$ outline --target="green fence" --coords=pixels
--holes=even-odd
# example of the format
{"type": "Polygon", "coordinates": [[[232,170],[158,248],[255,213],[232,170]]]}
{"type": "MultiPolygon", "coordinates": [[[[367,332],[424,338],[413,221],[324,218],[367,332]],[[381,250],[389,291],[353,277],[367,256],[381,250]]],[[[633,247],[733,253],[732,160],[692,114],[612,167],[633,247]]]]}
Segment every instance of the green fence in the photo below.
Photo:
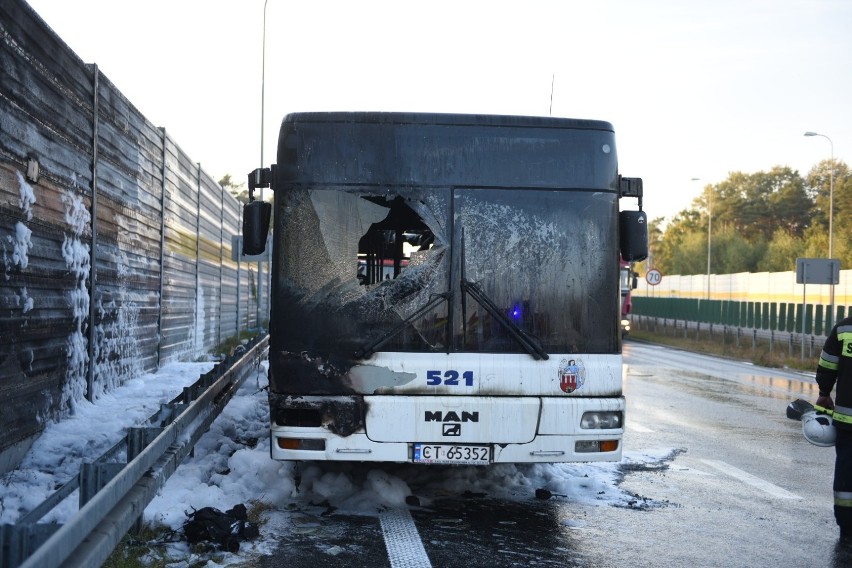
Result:
{"type": "Polygon", "coordinates": [[[803,304],[672,298],[634,297],[632,301],[632,314],[636,315],[748,328],[801,333],[804,318],[804,334],[826,335],[836,321],[845,317],[847,313],[852,313],[847,306],[835,306],[834,319],[829,306],[818,304],[807,304],[803,310],[803,304]]]}

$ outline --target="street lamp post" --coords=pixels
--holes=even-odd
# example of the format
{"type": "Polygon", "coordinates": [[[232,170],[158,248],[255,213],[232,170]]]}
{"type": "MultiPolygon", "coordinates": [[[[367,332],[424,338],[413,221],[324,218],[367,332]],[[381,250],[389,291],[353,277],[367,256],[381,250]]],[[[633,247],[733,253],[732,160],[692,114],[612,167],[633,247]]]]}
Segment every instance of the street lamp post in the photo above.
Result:
{"type": "MultiPolygon", "coordinates": [[[[264,158],[264,134],[265,112],[265,80],[266,38],[266,17],[268,0],[265,0],[263,8],[262,52],[261,89],[260,142],[260,168],[263,168],[264,158]]],[[[257,283],[256,306],[256,323],[258,330],[261,328],[261,315],[263,299],[263,260],[259,258],[257,262],[257,283]]],[[[264,189],[262,185],[260,188],[260,202],[264,201],[264,189]]],[[[271,282],[266,288],[271,290],[271,282]]]]}
{"type": "MultiPolygon", "coordinates": [[[[829,207],[829,243],[828,258],[833,260],[833,199],[834,177],[834,160],[833,143],[831,139],[826,135],[810,131],[804,133],[805,137],[819,136],[828,140],[830,144],[831,155],[830,170],[830,184],[829,207]]],[[[831,321],[834,322],[835,297],[834,294],[834,283],[830,284],[830,291],[831,321]]]]}
{"type": "MultiPolygon", "coordinates": [[[[711,244],[712,222],[712,188],[709,193],[708,204],[708,224],[707,247],[707,298],[709,301],[711,290],[710,282],[711,266],[711,244]]],[[[691,178],[691,181],[700,181],[700,178],[691,178]]]]}
{"type": "MultiPolygon", "coordinates": [[[[268,0],[265,0],[263,11],[262,49],[262,69],[261,92],[261,109],[260,132],[260,168],[263,168],[264,158],[264,144],[265,102],[265,65],[266,43],[266,11],[268,0]]],[[[260,200],[263,201],[263,187],[260,188],[261,194],[260,200]]]]}

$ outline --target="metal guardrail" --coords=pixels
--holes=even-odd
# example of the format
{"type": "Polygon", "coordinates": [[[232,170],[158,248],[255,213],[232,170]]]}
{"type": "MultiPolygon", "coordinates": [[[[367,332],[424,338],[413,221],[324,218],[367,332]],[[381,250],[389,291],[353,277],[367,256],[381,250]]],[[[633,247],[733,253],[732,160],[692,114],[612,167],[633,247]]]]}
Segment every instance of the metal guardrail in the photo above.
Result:
{"type": "Polygon", "coordinates": [[[631,314],[631,321],[637,330],[644,330],[665,335],[678,335],[686,338],[699,336],[704,332],[712,338],[715,334],[723,337],[729,337],[731,342],[739,346],[750,344],[753,349],[759,341],[766,343],[771,351],[787,351],[790,357],[800,355],[802,360],[818,357],[826,338],[826,335],[781,331],[703,322],[679,318],[631,314]]]}
{"type": "Polygon", "coordinates": [[[11,568],[84,567],[100,567],[121,539],[141,516],[145,508],[220,413],[240,386],[268,352],[268,335],[254,339],[243,352],[230,357],[205,374],[146,421],[146,425],[129,429],[125,438],[93,462],[82,464],[79,475],[72,479],[41,504],[19,519],[18,524],[0,526],[0,566],[11,568]],[[64,524],[37,522],[78,488],[80,496],[80,509],[64,524]],[[126,448],[127,463],[111,462],[126,448]]]}

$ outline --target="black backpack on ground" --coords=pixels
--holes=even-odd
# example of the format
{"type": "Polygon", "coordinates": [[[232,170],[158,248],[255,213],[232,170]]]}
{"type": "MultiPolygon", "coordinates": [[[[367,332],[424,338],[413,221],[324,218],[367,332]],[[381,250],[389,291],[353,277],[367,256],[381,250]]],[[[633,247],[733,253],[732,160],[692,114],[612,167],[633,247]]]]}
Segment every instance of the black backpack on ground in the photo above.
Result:
{"type": "Polygon", "coordinates": [[[246,506],[239,504],[224,513],[212,507],[207,507],[187,513],[188,519],[183,526],[183,530],[188,542],[194,544],[205,541],[213,543],[222,549],[231,552],[238,552],[240,545],[240,541],[256,538],[259,534],[259,529],[257,525],[248,521],[246,506]]]}

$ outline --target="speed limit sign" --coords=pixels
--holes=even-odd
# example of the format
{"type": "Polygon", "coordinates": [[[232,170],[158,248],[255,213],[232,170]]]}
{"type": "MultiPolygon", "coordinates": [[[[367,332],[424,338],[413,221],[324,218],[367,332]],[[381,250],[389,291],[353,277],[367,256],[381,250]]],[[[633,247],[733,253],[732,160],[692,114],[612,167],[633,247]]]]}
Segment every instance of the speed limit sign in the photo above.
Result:
{"type": "Polygon", "coordinates": [[[654,286],[659,284],[662,279],[662,275],[660,271],[656,269],[650,269],[646,274],[646,280],[650,285],[654,286]]]}

